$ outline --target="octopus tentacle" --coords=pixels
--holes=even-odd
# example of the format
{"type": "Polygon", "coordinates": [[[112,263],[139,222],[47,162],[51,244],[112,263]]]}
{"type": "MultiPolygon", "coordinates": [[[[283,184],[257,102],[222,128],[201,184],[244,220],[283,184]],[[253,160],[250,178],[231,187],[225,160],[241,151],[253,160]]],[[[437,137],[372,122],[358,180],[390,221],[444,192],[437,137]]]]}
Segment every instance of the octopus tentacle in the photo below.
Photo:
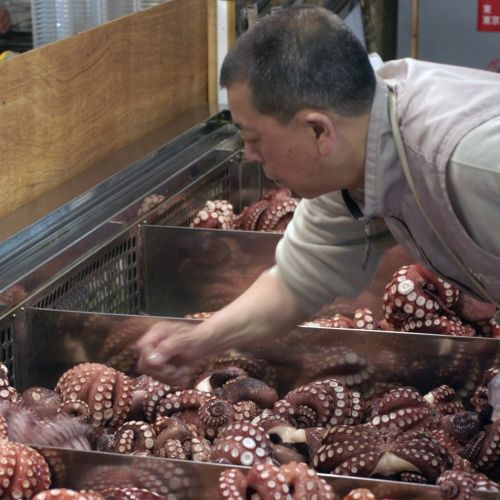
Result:
{"type": "Polygon", "coordinates": [[[114,435],[113,442],[113,451],[124,454],[129,454],[135,452],[152,451],[155,443],[155,434],[150,424],[142,421],[127,421],[119,427],[114,435]]]}
{"type": "Polygon", "coordinates": [[[114,369],[98,363],[82,363],[65,372],[58,381],[55,389],[61,396],[63,400],[81,400],[87,403],[91,412],[92,424],[96,426],[110,425],[116,428],[124,422],[128,414],[132,400],[132,380],[124,374],[114,369]]]}
{"type": "Polygon", "coordinates": [[[425,427],[429,424],[431,417],[431,412],[428,404],[424,398],[414,389],[405,387],[401,389],[395,388],[388,391],[372,405],[372,411],[369,419],[369,423],[374,426],[380,428],[398,427],[402,429],[407,430],[421,427],[425,427]]]}
{"type": "Polygon", "coordinates": [[[352,490],[347,494],[347,495],[343,497],[343,500],[376,500],[376,498],[374,494],[369,489],[365,488],[356,488],[352,490]]]}
{"type": "Polygon", "coordinates": [[[236,465],[250,465],[263,462],[268,463],[272,463],[270,456],[272,444],[269,438],[263,428],[250,423],[234,423],[222,428],[213,444],[212,451],[212,461],[220,463],[228,463],[236,465]]]}
{"type": "Polygon", "coordinates": [[[112,487],[101,490],[100,492],[104,497],[105,499],[122,500],[161,500],[165,497],[157,493],[148,489],[135,487],[130,487],[122,488],[116,487],[112,487]]]}
{"type": "Polygon", "coordinates": [[[438,415],[450,415],[464,410],[463,404],[458,400],[454,389],[447,385],[443,384],[423,396],[423,398],[430,406],[430,407],[436,411],[438,415]]]}
{"type": "Polygon", "coordinates": [[[199,416],[201,424],[205,427],[203,434],[211,438],[214,438],[220,428],[234,421],[235,412],[233,403],[224,399],[218,398],[216,399],[212,399],[203,404],[199,409],[199,416]]]}
{"type": "Polygon", "coordinates": [[[446,499],[463,500],[469,500],[473,498],[474,490],[479,490],[497,492],[499,491],[497,484],[491,481],[483,474],[467,472],[458,470],[451,469],[444,472],[437,478],[436,483],[440,490],[441,496],[446,499]]]}
{"type": "Polygon", "coordinates": [[[57,415],[64,415],[69,416],[78,420],[86,423],[90,423],[91,419],[91,412],[88,404],[83,401],[75,399],[75,400],[62,401],[59,406],[57,410],[57,415]]]}
{"type": "Polygon", "coordinates": [[[234,421],[251,421],[261,413],[260,409],[255,402],[251,401],[241,401],[233,405],[234,411],[235,411],[234,416],[234,421]]]}
{"type": "Polygon", "coordinates": [[[470,440],[465,447],[461,455],[472,462],[478,470],[493,476],[493,479],[500,477],[500,420],[489,425],[485,426],[483,430],[470,440]]]}
{"type": "Polygon", "coordinates": [[[191,223],[190,227],[230,229],[234,229],[234,219],[233,206],[226,200],[208,200],[203,208],[196,214],[191,223]]]}
{"type": "Polygon", "coordinates": [[[50,417],[54,417],[58,412],[58,410],[62,401],[59,395],[54,391],[44,387],[32,387],[25,390],[21,395],[23,400],[24,406],[36,412],[41,418],[50,417]]]}
{"type": "Polygon", "coordinates": [[[230,366],[219,369],[213,370],[200,376],[198,380],[195,384],[195,389],[207,392],[213,392],[217,388],[222,387],[225,383],[234,378],[248,376],[244,370],[238,367],[233,366],[230,366]]]}
{"type": "Polygon", "coordinates": [[[143,402],[143,409],[144,419],[149,422],[154,421],[157,415],[157,408],[160,403],[167,395],[172,393],[172,388],[168,385],[148,377],[145,384],[145,391],[143,402]]]}
{"type": "Polygon", "coordinates": [[[278,399],[277,391],[262,381],[251,377],[237,377],[229,380],[220,387],[214,390],[214,394],[235,403],[243,401],[253,401],[261,408],[270,408],[278,399]]]}
{"type": "Polygon", "coordinates": [[[378,429],[370,425],[362,425],[352,426],[341,425],[330,428],[314,458],[314,466],[321,472],[368,477],[375,475],[390,476],[394,474],[408,473],[413,472],[425,477],[430,482],[434,482],[437,477],[452,464],[451,457],[447,450],[424,431],[402,431],[396,428],[378,429]]]}
{"type": "Polygon", "coordinates": [[[248,376],[262,381],[271,386],[275,386],[276,376],[276,372],[273,366],[267,361],[263,359],[247,356],[236,351],[232,351],[227,354],[218,357],[211,362],[211,369],[220,369],[226,367],[237,367],[245,371],[248,376]]]}
{"type": "Polygon", "coordinates": [[[0,464],[9,464],[9,467],[0,466],[0,496],[3,498],[29,498],[38,493],[49,488],[50,484],[50,473],[48,465],[42,455],[32,448],[23,444],[11,442],[3,442],[0,447],[0,464]]]}
{"type": "Polygon", "coordinates": [[[475,412],[469,412],[464,410],[450,415],[446,415],[441,418],[441,426],[444,430],[461,444],[466,444],[475,436],[481,432],[481,425],[479,415],[475,412]]]}
{"type": "Polygon", "coordinates": [[[240,470],[234,469],[227,469],[221,473],[219,477],[218,488],[220,498],[224,498],[228,500],[244,500],[246,497],[246,477],[240,470]]]}
{"type": "Polygon", "coordinates": [[[99,492],[87,490],[77,491],[71,489],[65,488],[53,488],[55,489],[46,490],[39,493],[32,497],[32,500],[105,500],[105,497],[101,494],[99,492]]]}
{"type": "Polygon", "coordinates": [[[299,427],[333,426],[342,423],[354,423],[361,418],[359,395],[340,382],[334,379],[326,379],[301,386],[289,392],[283,400],[277,402],[274,406],[274,412],[283,415],[289,414],[292,421],[299,427]]]}

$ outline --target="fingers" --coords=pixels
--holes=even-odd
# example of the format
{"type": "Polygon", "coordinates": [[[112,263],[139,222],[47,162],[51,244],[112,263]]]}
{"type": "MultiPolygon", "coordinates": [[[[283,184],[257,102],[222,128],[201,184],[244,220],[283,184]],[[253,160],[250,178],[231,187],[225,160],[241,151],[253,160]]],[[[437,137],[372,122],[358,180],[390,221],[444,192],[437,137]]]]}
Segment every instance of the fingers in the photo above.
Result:
{"type": "Polygon", "coordinates": [[[193,325],[175,322],[162,321],[153,325],[136,344],[140,354],[138,365],[139,372],[147,374],[160,381],[176,386],[186,386],[191,377],[191,371],[187,365],[195,358],[198,351],[198,343],[192,340],[197,337],[192,335],[193,325]]]}
{"type": "Polygon", "coordinates": [[[162,340],[167,336],[168,336],[171,331],[175,330],[174,325],[165,321],[161,321],[154,324],[139,340],[136,344],[137,348],[141,351],[145,349],[154,349],[158,344],[162,340]]]}
{"type": "Polygon", "coordinates": [[[167,363],[161,366],[154,366],[146,362],[141,358],[138,364],[138,368],[140,372],[149,375],[155,379],[168,384],[174,387],[187,387],[191,379],[192,375],[191,371],[187,366],[179,367],[167,363]]]}

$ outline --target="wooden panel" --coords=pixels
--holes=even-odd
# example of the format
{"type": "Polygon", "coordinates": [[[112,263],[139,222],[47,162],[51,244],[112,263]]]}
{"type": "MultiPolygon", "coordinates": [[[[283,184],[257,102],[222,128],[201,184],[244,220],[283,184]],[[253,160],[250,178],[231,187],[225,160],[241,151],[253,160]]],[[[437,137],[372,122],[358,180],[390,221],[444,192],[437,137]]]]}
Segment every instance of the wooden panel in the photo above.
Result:
{"type": "Polygon", "coordinates": [[[208,15],[207,16],[208,40],[208,101],[211,106],[217,105],[218,81],[217,54],[217,0],[207,0],[208,15]]]}
{"type": "Polygon", "coordinates": [[[107,156],[151,132],[192,107],[208,103],[207,39],[207,5],[205,0],[172,0],[164,4],[114,21],[2,62],[0,66],[0,183],[2,190],[0,201],[0,217],[14,210],[76,175],[107,156]]]}

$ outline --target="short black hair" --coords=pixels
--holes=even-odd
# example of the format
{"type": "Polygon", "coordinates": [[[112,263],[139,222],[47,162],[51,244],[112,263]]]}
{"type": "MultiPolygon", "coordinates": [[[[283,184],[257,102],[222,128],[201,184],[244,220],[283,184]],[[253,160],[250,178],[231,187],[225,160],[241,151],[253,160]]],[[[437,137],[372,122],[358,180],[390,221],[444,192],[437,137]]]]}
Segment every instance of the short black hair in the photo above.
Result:
{"type": "Polygon", "coordinates": [[[301,6],[284,9],[275,14],[265,17],[237,39],[236,43],[226,56],[221,69],[220,86],[227,89],[233,83],[247,83],[252,93],[254,107],[262,114],[273,116],[282,123],[287,123],[303,108],[328,109],[345,116],[358,116],[368,111],[373,99],[376,79],[366,51],[359,40],[337,15],[326,9],[312,6],[301,6]]]}

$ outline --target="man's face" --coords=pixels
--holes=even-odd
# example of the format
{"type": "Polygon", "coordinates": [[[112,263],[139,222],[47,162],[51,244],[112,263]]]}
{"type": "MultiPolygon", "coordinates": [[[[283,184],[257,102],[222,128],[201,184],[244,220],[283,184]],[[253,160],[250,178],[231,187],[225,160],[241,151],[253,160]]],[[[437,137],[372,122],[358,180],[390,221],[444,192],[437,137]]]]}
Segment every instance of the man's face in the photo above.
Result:
{"type": "Polygon", "coordinates": [[[283,126],[275,118],[258,113],[252,105],[251,93],[246,83],[234,83],[228,89],[228,99],[233,121],[240,130],[242,139],[245,145],[245,154],[248,160],[261,163],[266,176],[293,191],[300,196],[308,198],[316,196],[324,192],[319,173],[319,163],[320,158],[317,151],[313,130],[306,126],[299,120],[295,118],[288,124],[283,126]]]}

